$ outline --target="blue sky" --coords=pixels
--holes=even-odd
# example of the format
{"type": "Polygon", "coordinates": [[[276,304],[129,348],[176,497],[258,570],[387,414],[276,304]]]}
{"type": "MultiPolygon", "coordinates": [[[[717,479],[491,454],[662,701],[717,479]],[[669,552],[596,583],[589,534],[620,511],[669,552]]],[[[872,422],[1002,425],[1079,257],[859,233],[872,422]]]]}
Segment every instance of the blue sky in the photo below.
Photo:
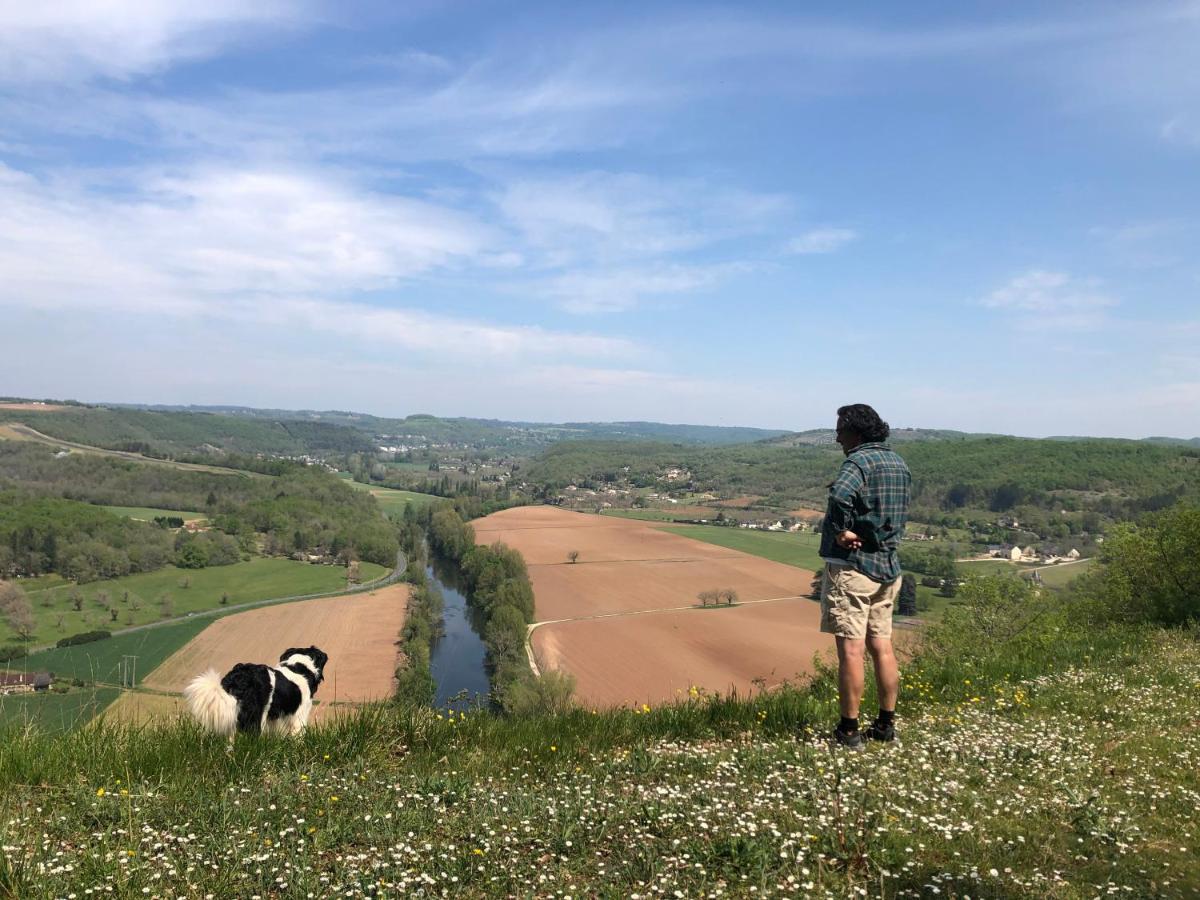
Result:
{"type": "Polygon", "coordinates": [[[0,393],[128,402],[216,403],[561,421],[634,419],[803,429],[828,425],[841,402],[872,402],[892,424],[1038,435],[1200,435],[1200,36],[1200,3],[916,4],[736,4],[262,3],[81,0],[0,7],[0,393]]]}

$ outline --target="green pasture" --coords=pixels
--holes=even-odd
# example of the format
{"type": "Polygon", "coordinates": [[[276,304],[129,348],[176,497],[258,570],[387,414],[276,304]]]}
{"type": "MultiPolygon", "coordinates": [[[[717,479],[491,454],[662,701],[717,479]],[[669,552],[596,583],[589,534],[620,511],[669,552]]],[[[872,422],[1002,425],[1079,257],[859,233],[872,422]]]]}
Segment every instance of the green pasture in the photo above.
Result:
{"type": "MultiPolygon", "coordinates": [[[[603,510],[602,515],[645,521],[668,522],[674,522],[677,518],[695,518],[694,514],[685,516],[665,509],[649,508],[609,509],[603,510]]],[[[716,517],[716,510],[712,510],[712,517],[716,517]]]]}
{"type": "Polygon", "coordinates": [[[43,732],[53,733],[68,731],[91,720],[113,702],[119,694],[118,688],[104,687],[96,688],[75,689],[65,694],[47,693],[0,695],[0,728],[10,725],[22,726],[35,725],[43,732]]]}
{"type": "Polygon", "coordinates": [[[188,521],[202,519],[206,517],[204,513],[193,511],[187,511],[140,507],[104,506],[102,508],[119,516],[145,521],[152,521],[157,517],[178,517],[188,521]]]}
{"type": "MultiPolygon", "coordinates": [[[[171,565],[157,571],[79,585],[83,608],[76,612],[71,596],[75,586],[48,587],[28,594],[37,626],[30,642],[33,646],[51,644],[63,637],[99,628],[112,631],[195,612],[220,608],[222,594],[228,594],[228,606],[280,597],[337,591],[346,585],[345,567],[315,565],[282,558],[259,558],[231,565],[184,571],[171,565]],[[115,623],[100,601],[99,593],[106,592],[112,609],[118,610],[115,623]],[[163,615],[163,598],[169,598],[169,615],[163,615]]],[[[360,571],[362,581],[376,580],[389,570],[374,563],[361,562],[360,571]]],[[[17,640],[6,622],[0,625],[0,642],[17,640]]]]}
{"type": "Polygon", "coordinates": [[[1038,569],[1038,573],[1041,577],[1043,585],[1054,588],[1062,588],[1076,578],[1090,571],[1096,563],[1095,559],[1088,558],[1075,563],[1059,564],[1038,569]]]}
{"type": "Polygon", "coordinates": [[[820,536],[812,533],[798,533],[774,532],[718,526],[692,525],[664,526],[663,530],[683,536],[814,571],[820,571],[824,565],[818,553],[820,536]]]}
{"type": "Polygon", "coordinates": [[[440,498],[433,495],[401,490],[385,488],[369,488],[386,516],[402,513],[405,506],[410,503],[419,504],[430,503],[440,498]]]}
{"type": "Polygon", "coordinates": [[[58,680],[76,678],[89,682],[119,683],[122,658],[127,655],[136,656],[136,679],[138,684],[165,660],[214,621],[216,617],[206,616],[115,635],[110,638],[86,644],[40,651],[22,660],[11,661],[8,665],[12,668],[20,667],[27,671],[51,671],[58,680]]]}

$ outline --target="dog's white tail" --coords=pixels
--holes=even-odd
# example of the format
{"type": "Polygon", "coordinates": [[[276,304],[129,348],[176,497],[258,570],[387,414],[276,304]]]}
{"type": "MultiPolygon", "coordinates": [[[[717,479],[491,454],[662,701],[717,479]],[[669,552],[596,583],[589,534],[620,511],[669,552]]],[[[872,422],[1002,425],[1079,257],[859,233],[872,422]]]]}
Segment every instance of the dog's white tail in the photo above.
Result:
{"type": "Polygon", "coordinates": [[[237,718],[237,699],[222,688],[220,674],[213,668],[203,674],[195,677],[183,690],[183,695],[193,715],[205,729],[215,733],[230,736],[235,733],[237,718]]]}

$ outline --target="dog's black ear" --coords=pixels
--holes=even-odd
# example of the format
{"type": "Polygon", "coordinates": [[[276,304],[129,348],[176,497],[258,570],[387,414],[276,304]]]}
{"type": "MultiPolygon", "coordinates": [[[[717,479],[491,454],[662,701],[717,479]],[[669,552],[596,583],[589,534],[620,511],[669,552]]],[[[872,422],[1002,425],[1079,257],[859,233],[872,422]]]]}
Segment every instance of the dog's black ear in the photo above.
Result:
{"type": "Polygon", "coordinates": [[[308,652],[318,669],[322,671],[328,660],[328,655],[314,646],[309,648],[308,652]]]}
{"type": "Polygon", "coordinates": [[[284,661],[294,654],[306,654],[310,648],[302,648],[292,647],[284,651],[279,658],[280,662],[284,661]]]}

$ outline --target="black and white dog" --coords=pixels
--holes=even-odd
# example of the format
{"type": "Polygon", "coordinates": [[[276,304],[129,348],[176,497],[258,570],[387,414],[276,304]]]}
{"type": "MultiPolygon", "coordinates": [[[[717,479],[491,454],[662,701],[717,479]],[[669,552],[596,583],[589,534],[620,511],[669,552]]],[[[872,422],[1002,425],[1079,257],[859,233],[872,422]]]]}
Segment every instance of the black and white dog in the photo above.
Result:
{"type": "Polygon", "coordinates": [[[232,738],[236,731],[256,733],[266,731],[287,734],[299,734],[306,727],[312,708],[312,698],[324,677],[322,673],[329,657],[317,647],[290,648],[281,655],[279,668],[253,663],[238,663],[222,678],[214,668],[193,679],[182,692],[193,715],[205,729],[232,738]]]}

